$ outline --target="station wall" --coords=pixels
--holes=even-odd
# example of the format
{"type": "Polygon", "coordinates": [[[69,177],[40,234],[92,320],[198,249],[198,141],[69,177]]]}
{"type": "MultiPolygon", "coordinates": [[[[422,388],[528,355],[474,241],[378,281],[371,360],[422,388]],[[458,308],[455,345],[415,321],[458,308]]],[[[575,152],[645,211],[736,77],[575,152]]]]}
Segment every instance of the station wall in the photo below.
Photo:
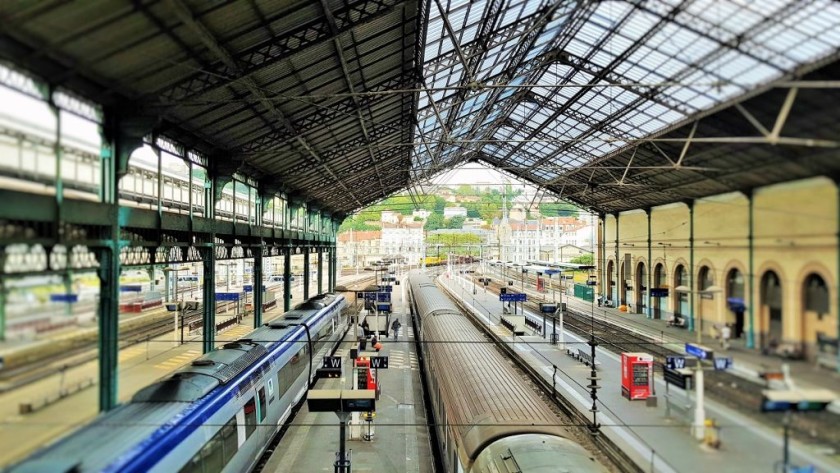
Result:
{"type": "Polygon", "coordinates": [[[755,336],[755,348],[781,351],[813,357],[817,350],[817,333],[833,339],[838,337],[838,211],[838,188],[828,178],[814,178],[756,189],[753,194],[752,273],[750,267],[750,198],[743,193],[731,193],[680,203],[606,216],[602,224],[604,239],[603,258],[599,258],[604,276],[603,295],[618,305],[626,305],[629,312],[665,321],[672,318],[687,319],[693,314],[704,333],[712,334],[716,324],[738,324],[737,301],[741,300],[747,308],[743,315],[744,336],[751,330],[755,336]],[[667,297],[648,297],[648,287],[667,290],[667,297]],[[680,286],[693,292],[674,292],[680,286]],[[692,251],[692,211],[689,206],[693,206],[693,256],[692,251]],[[619,241],[616,247],[616,221],[619,241]]]}

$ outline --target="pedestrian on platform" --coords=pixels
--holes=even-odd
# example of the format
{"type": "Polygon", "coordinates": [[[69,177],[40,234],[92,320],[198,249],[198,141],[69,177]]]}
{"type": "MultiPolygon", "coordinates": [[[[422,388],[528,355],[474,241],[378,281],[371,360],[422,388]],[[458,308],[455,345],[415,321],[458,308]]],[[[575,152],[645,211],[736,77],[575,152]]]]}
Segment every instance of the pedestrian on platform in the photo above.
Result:
{"type": "Polygon", "coordinates": [[[721,337],[720,335],[721,347],[725,350],[729,350],[729,340],[731,336],[731,329],[728,323],[721,326],[721,337]]]}
{"type": "Polygon", "coordinates": [[[391,328],[393,332],[393,336],[396,341],[398,338],[398,333],[401,326],[401,324],[399,321],[399,319],[395,319],[391,324],[391,328]]]}

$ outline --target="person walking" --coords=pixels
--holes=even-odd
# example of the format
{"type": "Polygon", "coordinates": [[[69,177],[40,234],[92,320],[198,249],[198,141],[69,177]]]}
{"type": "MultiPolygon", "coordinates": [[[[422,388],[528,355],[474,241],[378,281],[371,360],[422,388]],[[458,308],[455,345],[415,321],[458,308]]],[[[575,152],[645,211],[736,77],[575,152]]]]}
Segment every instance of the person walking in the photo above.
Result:
{"type": "Polygon", "coordinates": [[[396,341],[398,339],[398,335],[401,324],[399,321],[399,319],[395,319],[391,324],[391,328],[393,332],[393,336],[396,341]]]}

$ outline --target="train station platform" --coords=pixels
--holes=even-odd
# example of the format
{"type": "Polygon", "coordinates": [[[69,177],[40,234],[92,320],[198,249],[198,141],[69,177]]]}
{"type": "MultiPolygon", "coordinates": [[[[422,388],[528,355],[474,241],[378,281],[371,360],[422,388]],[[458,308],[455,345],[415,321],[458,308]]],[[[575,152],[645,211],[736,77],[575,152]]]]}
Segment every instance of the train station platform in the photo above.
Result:
{"type": "MultiPolygon", "coordinates": [[[[83,354],[72,357],[50,358],[48,363],[57,365],[57,369],[38,379],[20,383],[0,392],[0,444],[5,446],[0,452],[0,468],[24,457],[33,451],[94,418],[98,412],[98,390],[96,386],[98,367],[95,344],[86,359],[83,354]],[[62,365],[66,365],[66,369],[58,369],[62,365]]],[[[154,381],[171,373],[202,354],[202,334],[187,335],[183,344],[175,341],[171,332],[122,348],[119,353],[118,402],[125,402],[136,392],[154,381]]],[[[253,330],[253,317],[246,314],[235,324],[216,334],[216,346],[241,338],[253,330]]],[[[263,321],[267,322],[284,314],[281,302],[263,314],[263,321]]],[[[293,304],[302,300],[302,286],[293,287],[293,304]]],[[[353,277],[338,281],[352,286],[357,279],[353,277]]],[[[217,318],[225,317],[225,313],[218,313],[217,318]]]]}
{"type": "MultiPolygon", "coordinates": [[[[790,377],[797,388],[808,389],[822,388],[832,390],[840,395],[840,372],[820,366],[812,361],[784,359],[778,356],[765,355],[759,350],[746,347],[746,334],[739,339],[729,339],[729,347],[724,349],[719,340],[712,336],[712,323],[704,324],[703,337],[698,342],[697,333],[686,328],[668,325],[667,320],[647,318],[645,314],[620,311],[618,308],[605,307],[573,296],[570,291],[562,295],[562,300],[571,309],[587,314],[593,314],[596,318],[633,331],[649,339],[654,343],[660,343],[677,352],[684,352],[685,343],[699,343],[727,356],[731,356],[735,362],[731,373],[754,383],[765,384],[764,380],[759,376],[763,373],[781,373],[783,364],[788,366],[790,377]]],[[[551,300],[552,295],[544,293],[537,293],[535,288],[526,286],[527,292],[532,296],[551,300]]],[[[840,414],[840,402],[834,402],[830,408],[833,412],[840,414]]],[[[557,301],[561,300],[559,290],[555,297],[557,301]]],[[[516,290],[521,287],[517,283],[516,290]]]]}
{"type": "MultiPolygon", "coordinates": [[[[694,409],[685,408],[691,403],[688,393],[672,386],[667,389],[663,379],[656,379],[657,407],[649,407],[642,401],[630,401],[621,396],[621,369],[619,356],[607,350],[597,347],[596,357],[599,363],[598,421],[602,426],[601,430],[626,451],[645,471],[703,473],[710,471],[764,472],[774,471],[775,465],[782,457],[782,434],[714,401],[706,400],[706,417],[715,419],[719,427],[720,449],[713,449],[696,441],[689,430],[694,409]]],[[[454,274],[452,279],[441,278],[445,285],[504,340],[511,342],[518,354],[538,371],[579,409],[588,414],[592,403],[588,389],[590,368],[569,356],[560,345],[552,345],[538,334],[514,337],[498,323],[503,308],[498,295],[480,288],[474,291],[472,282],[454,274]]],[[[815,465],[818,471],[840,471],[840,464],[810,446],[792,440],[790,449],[792,462],[799,465],[815,465]]],[[[565,332],[565,343],[567,348],[589,348],[581,337],[565,332]]]]}
{"type": "MultiPolygon", "coordinates": [[[[381,394],[376,404],[376,416],[373,424],[373,439],[369,442],[363,438],[351,439],[350,426],[348,430],[347,449],[351,451],[352,472],[386,472],[431,473],[434,469],[422,393],[422,387],[411,319],[406,313],[401,297],[394,293],[394,316],[399,318],[402,324],[398,339],[382,338],[383,349],[377,354],[368,347],[360,356],[389,356],[389,368],[378,372],[381,394]]],[[[339,418],[333,413],[309,412],[305,402],[262,471],[266,473],[296,471],[333,471],[333,463],[339,450],[339,418]]],[[[335,355],[342,357],[343,378],[319,380],[315,389],[351,389],[352,361],[349,357],[350,348],[356,339],[352,327],[335,355]]],[[[369,431],[363,422],[357,432],[363,437],[369,431]]]]}

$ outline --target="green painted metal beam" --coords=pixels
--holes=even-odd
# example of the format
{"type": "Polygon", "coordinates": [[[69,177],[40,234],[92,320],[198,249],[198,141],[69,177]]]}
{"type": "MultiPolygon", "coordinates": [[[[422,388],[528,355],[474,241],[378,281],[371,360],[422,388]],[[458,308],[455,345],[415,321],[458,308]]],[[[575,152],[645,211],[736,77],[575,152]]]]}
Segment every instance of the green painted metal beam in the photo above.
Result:
{"type": "Polygon", "coordinates": [[[100,411],[108,411],[117,406],[118,382],[118,366],[119,346],[118,342],[119,302],[119,278],[120,268],[118,243],[114,241],[112,248],[99,250],[100,265],[97,272],[100,280],[100,290],[98,314],[98,321],[99,335],[98,339],[99,357],[99,405],[100,411]]]}
{"type": "Polygon", "coordinates": [[[754,270],[754,243],[755,239],[754,234],[754,196],[752,191],[745,193],[748,200],[748,280],[749,302],[748,308],[749,314],[749,330],[747,334],[746,348],[756,348],[756,336],[754,322],[755,301],[754,292],[755,279],[754,270]]]}
{"type": "Polygon", "coordinates": [[[694,218],[694,201],[688,201],[686,202],[689,212],[689,267],[688,276],[690,292],[688,293],[690,302],[689,307],[689,316],[688,331],[695,331],[695,308],[694,285],[694,218]]]}
{"type": "Polygon", "coordinates": [[[323,250],[319,246],[317,254],[317,279],[318,293],[323,295],[323,250]]]}
{"type": "Polygon", "coordinates": [[[310,256],[309,247],[304,247],[303,261],[304,270],[303,277],[303,296],[304,300],[308,299],[309,297],[310,272],[309,268],[310,262],[310,256]]]}
{"type": "Polygon", "coordinates": [[[625,301],[620,297],[625,284],[624,274],[619,273],[621,269],[620,258],[620,243],[619,220],[620,215],[617,211],[614,215],[616,228],[615,233],[615,255],[616,259],[615,263],[616,281],[615,307],[622,305],[625,301]]]}
{"type": "Polygon", "coordinates": [[[652,257],[652,209],[648,207],[645,211],[647,215],[647,238],[648,254],[646,272],[646,282],[647,286],[646,297],[646,315],[649,319],[653,318],[651,290],[652,288],[652,270],[653,266],[652,257]]]}
{"type": "Polygon", "coordinates": [[[255,329],[262,325],[263,311],[263,256],[262,250],[258,249],[254,254],[253,281],[253,314],[254,312],[253,325],[255,329]]]}
{"type": "Polygon", "coordinates": [[[290,311],[291,305],[291,248],[287,246],[284,256],[284,268],[283,270],[284,278],[283,282],[284,292],[283,298],[284,302],[284,312],[290,311]]]}
{"type": "Polygon", "coordinates": [[[5,286],[1,280],[0,283],[0,342],[5,341],[6,317],[6,290],[5,286]]]}
{"type": "Polygon", "coordinates": [[[202,249],[203,277],[202,295],[203,293],[202,316],[203,333],[202,342],[202,353],[208,353],[214,349],[215,341],[215,324],[216,302],[215,298],[216,288],[215,272],[216,260],[215,252],[212,245],[202,249]]]}

